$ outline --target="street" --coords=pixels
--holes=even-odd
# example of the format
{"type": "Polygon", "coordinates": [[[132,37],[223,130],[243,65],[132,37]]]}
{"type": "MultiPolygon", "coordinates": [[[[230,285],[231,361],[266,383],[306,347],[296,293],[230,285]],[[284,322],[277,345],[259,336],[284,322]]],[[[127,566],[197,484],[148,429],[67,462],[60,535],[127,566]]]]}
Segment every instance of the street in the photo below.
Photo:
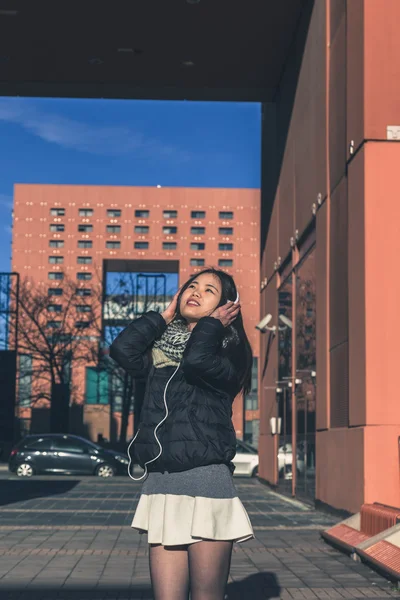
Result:
{"type": "MultiPolygon", "coordinates": [[[[85,600],[152,598],[148,565],[147,537],[139,534],[130,527],[141,485],[123,477],[104,480],[92,477],[36,477],[30,480],[22,480],[9,474],[4,468],[0,472],[0,600],[38,600],[42,598],[85,600]]],[[[228,599],[252,598],[257,599],[280,598],[284,599],[317,598],[380,598],[399,597],[392,584],[365,566],[336,551],[321,541],[319,532],[338,521],[294,500],[282,498],[255,479],[234,478],[239,495],[247,510],[255,530],[256,539],[234,546],[230,576],[227,588],[228,599]]]]}

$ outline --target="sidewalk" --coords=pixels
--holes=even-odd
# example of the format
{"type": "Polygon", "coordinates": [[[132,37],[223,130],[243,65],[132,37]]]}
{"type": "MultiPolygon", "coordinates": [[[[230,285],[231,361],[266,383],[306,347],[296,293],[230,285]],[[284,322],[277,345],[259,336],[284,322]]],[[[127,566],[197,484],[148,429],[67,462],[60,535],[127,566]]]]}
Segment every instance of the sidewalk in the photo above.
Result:
{"type": "MultiPolygon", "coordinates": [[[[122,476],[105,482],[89,477],[43,477],[25,481],[2,474],[0,481],[0,596],[2,600],[38,600],[43,598],[85,600],[152,598],[149,577],[147,536],[141,536],[129,527],[141,486],[122,476]]],[[[281,497],[257,481],[235,478],[237,489],[253,523],[256,539],[234,546],[230,575],[227,591],[229,600],[281,598],[285,600],[311,598],[329,599],[338,598],[399,598],[400,594],[384,579],[362,564],[357,563],[323,543],[318,532],[335,523],[335,519],[317,512],[298,502],[281,497]]]]}

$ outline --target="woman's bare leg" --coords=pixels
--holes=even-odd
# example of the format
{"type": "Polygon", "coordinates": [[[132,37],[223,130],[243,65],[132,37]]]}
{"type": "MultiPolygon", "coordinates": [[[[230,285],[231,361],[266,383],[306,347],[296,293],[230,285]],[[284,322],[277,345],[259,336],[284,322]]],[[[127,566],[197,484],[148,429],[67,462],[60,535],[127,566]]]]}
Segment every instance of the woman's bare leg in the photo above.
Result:
{"type": "Polygon", "coordinates": [[[190,545],[188,550],[191,600],[223,600],[225,593],[226,584],[228,579],[233,545],[232,541],[202,541],[190,545]]]}
{"type": "Polygon", "coordinates": [[[187,545],[177,546],[164,546],[160,544],[149,544],[149,559],[150,573],[153,592],[154,600],[188,600],[189,583],[188,549],[187,545]]]}

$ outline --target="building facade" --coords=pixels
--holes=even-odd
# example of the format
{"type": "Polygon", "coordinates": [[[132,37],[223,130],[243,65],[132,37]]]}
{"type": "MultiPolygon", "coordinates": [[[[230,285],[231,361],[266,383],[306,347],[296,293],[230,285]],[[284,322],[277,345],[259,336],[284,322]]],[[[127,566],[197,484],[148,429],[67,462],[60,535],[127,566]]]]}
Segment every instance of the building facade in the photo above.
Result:
{"type": "Polygon", "coordinates": [[[400,123],[399,78],[400,40],[397,31],[400,9],[399,1],[352,0],[307,3],[287,60],[275,103],[263,105],[262,255],[261,280],[261,317],[270,312],[279,331],[276,336],[267,331],[261,342],[261,362],[260,477],[289,494],[308,497],[320,504],[355,513],[364,502],[380,502],[394,506],[400,506],[399,453],[400,431],[400,403],[397,396],[398,345],[400,326],[395,317],[400,289],[397,266],[400,213],[396,184],[400,159],[400,123]],[[281,418],[281,435],[272,434],[270,418],[281,418]]]}
{"type": "MultiPolygon", "coordinates": [[[[256,189],[227,189],[45,185],[16,185],[14,195],[12,269],[20,274],[21,280],[29,278],[38,288],[48,290],[55,313],[52,327],[62,318],[63,304],[62,289],[66,279],[76,282],[83,294],[94,284],[102,286],[106,270],[121,271],[176,273],[179,286],[193,274],[208,266],[218,267],[233,275],[240,291],[243,319],[254,354],[253,390],[243,407],[243,397],[235,399],[233,420],[237,435],[257,445],[259,417],[258,400],[258,374],[259,336],[255,327],[259,318],[259,248],[260,192],[256,189]]],[[[70,431],[87,435],[95,440],[99,434],[110,438],[110,419],[116,420],[116,436],[121,416],[117,412],[110,416],[110,406],[94,399],[88,389],[92,372],[87,373],[87,367],[78,367],[74,374],[74,396],[71,400],[70,431]]],[[[32,418],[32,407],[21,407],[20,414],[28,423],[32,418]]],[[[42,418],[36,427],[42,430],[49,425],[42,418]]],[[[133,421],[131,417],[127,434],[132,435],[133,421]]],[[[23,361],[29,361],[29,356],[24,355],[23,361]]],[[[23,385],[30,385],[24,378],[23,385]]]]}

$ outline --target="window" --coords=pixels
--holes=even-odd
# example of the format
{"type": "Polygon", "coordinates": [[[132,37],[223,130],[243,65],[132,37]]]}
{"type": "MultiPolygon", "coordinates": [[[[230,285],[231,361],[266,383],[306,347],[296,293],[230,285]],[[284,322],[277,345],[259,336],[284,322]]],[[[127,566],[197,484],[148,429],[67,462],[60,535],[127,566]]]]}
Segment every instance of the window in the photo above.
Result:
{"type": "Polygon", "coordinates": [[[219,243],[219,250],[222,251],[232,251],[233,249],[233,244],[231,243],[219,243]]]}
{"type": "Polygon", "coordinates": [[[206,212],[204,211],[191,211],[191,218],[200,219],[201,219],[205,218],[206,214],[206,212]]]}
{"type": "Polygon", "coordinates": [[[61,288],[49,288],[48,291],[48,295],[50,296],[54,295],[55,296],[61,296],[63,293],[63,289],[61,288]]]}
{"type": "Polygon", "coordinates": [[[190,249],[193,250],[204,250],[205,248],[205,243],[197,243],[195,242],[190,244],[190,249]]]}
{"type": "Polygon", "coordinates": [[[81,454],[89,452],[89,445],[79,439],[67,437],[58,437],[54,438],[53,449],[62,452],[67,452],[81,454]]]}
{"type": "Polygon", "coordinates": [[[111,218],[120,217],[121,217],[121,210],[117,209],[108,209],[107,212],[107,216],[111,218]]]}
{"type": "Polygon", "coordinates": [[[149,216],[149,210],[135,210],[135,217],[140,218],[148,218],[149,216]]]}
{"type": "Polygon", "coordinates": [[[205,233],[205,227],[191,227],[191,234],[200,235],[205,233]]]}
{"type": "Polygon", "coordinates": [[[121,242],[119,241],[106,241],[106,248],[109,249],[117,249],[121,247],[121,242]]]}
{"type": "Polygon", "coordinates": [[[175,242],[163,242],[163,246],[162,244],[163,250],[175,250],[177,246],[177,243],[175,242]]]}
{"type": "Polygon", "coordinates": [[[51,320],[47,322],[47,327],[54,329],[58,329],[61,328],[61,321],[57,321],[51,320]]]}
{"type": "Polygon", "coordinates": [[[49,242],[49,246],[52,248],[60,248],[64,247],[64,241],[62,240],[50,240],[49,242]]]}
{"type": "Polygon", "coordinates": [[[163,217],[167,219],[172,219],[177,218],[177,211],[175,210],[164,210],[163,213],[163,217]]]}
{"type": "Polygon", "coordinates": [[[65,225],[63,224],[50,224],[50,231],[53,232],[64,232],[65,228],[65,225]]]}
{"type": "Polygon", "coordinates": [[[92,262],[92,257],[88,256],[78,256],[77,259],[77,263],[80,264],[91,264],[92,262]]]}
{"type": "Polygon", "coordinates": [[[176,234],[177,232],[177,227],[175,226],[167,226],[163,227],[163,233],[166,234],[176,234]]]}
{"type": "Polygon", "coordinates": [[[51,280],[63,280],[64,278],[64,273],[60,272],[49,272],[48,275],[48,279],[51,280]]]}
{"type": "Polygon", "coordinates": [[[78,227],[78,232],[84,232],[82,233],[91,232],[93,231],[93,225],[79,224],[78,227]]]}
{"type": "Polygon", "coordinates": [[[92,273],[79,272],[81,273],[77,273],[77,280],[91,280],[92,278],[92,273]]]}
{"type": "Polygon", "coordinates": [[[134,231],[135,233],[142,234],[147,234],[149,231],[149,226],[135,226],[134,231]]]}
{"type": "Polygon", "coordinates": [[[28,354],[19,354],[19,369],[18,392],[18,402],[19,406],[30,406],[31,402],[32,376],[32,356],[28,354]]]}
{"type": "Polygon", "coordinates": [[[137,249],[147,249],[149,247],[149,243],[147,242],[142,241],[138,242],[134,242],[134,248],[137,249]]]}
{"type": "Polygon", "coordinates": [[[258,357],[253,357],[252,369],[251,374],[251,390],[245,398],[245,410],[258,410],[258,357]]]}
{"type": "Polygon", "coordinates": [[[63,208],[53,208],[51,209],[50,210],[50,215],[53,216],[65,216],[65,209],[63,208]]]}
{"type": "Polygon", "coordinates": [[[87,208],[82,208],[84,209],[79,209],[79,216],[84,217],[89,217],[93,215],[93,209],[87,208]]]}
{"type": "Polygon", "coordinates": [[[87,305],[77,305],[76,308],[77,312],[84,313],[90,313],[91,311],[91,306],[87,305]]]}
{"type": "Polygon", "coordinates": [[[52,445],[52,441],[51,437],[44,437],[36,436],[32,438],[28,438],[23,444],[23,448],[32,448],[40,450],[50,450],[52,445]]]}
{"type": "Polygon", "coordinates": [[[62,311],[62,305],[58,304],[49,304],[47,307],[48,312],[52,312],[61,313],[62,311]]]}
{"type": "Polygon", "coordinates": [[[107,225],[106,228],[106,232],[109,233],[113,234],[114,233],[120,233],[121,229],[121,226],[119,225],[107,225]]]}
{"type": "Polygon", "coordinates": [[[190,265],[193,266],[204,266],[205,262],[205,260],[201,258],[192,258],[194,259],[190,259],[190,265]]]}
{"type": "Polygon", "coordinates": [[[64,257],[60,256],[49,256],[49,263],[52,264],[62,264],[64,259],[64,257]]]}
{"type": "Polygon", "coordinates": [[[233,233],[233,228],[231,227],[220,227],[219,230],[219,234],[224,235],[232,235],[233,233]]]}
{"type": "Polygon", "coordinates": [[[79,240],[78,243],[78,248],[89,249],[87,248],[92,248],[93,244],[93,242],[88,240],[79,240]]]}
{"type": "Polygon", "coordinates": [[[89,288],[81,288],[76,290],[76,295],[79,296],[91,296],[92,292],[93,291],[89,288]]]}
{"type": "Polygon", "coordinates": [[[90,322],[88,321],[78,321],[75,323],[75,327],[78,329],[86,329],[90,327],[90,322]]]}
{"type": "Polygon", "coordinates": [[[219,218],[224,220],[233,219],[233,212],[231,211],[220,211],[219,214],[219,218]]]}
{"type": "Polygon", "coordinates": [[[218,265],[222,267],[231,267],[233,264],[233,260],[231,259],[219,259],[218,261],[218,265]]]}

